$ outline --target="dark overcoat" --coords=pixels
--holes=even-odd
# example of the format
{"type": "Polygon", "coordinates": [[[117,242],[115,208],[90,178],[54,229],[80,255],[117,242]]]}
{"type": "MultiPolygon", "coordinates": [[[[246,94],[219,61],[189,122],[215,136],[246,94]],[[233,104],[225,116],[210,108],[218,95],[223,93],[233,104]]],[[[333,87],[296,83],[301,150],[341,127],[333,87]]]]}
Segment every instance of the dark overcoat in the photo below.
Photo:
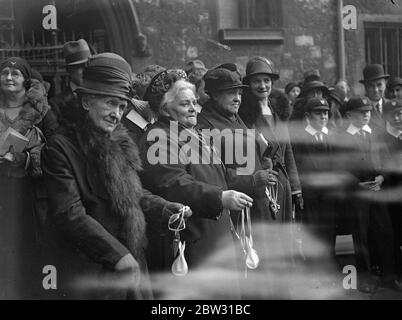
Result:
{"type": "Polygon", "coordinates": [[[122,127],[117,128],[108,139],[101,138],[97,141],[96,134],[90,124],[81,124],[72,130],[66,129],[63,133],[52,136],[43,152],[43,167],[50,206],[49,217],[47,221],[48,238],[47,249],[49,264],[53,264],[58,269],[59,287],[57,291],[58,298],[77,299],[123,299],[128,298],[147,299],[152,298],[144,252],[146,245],[144,214],[157,215],[167,202],[159,197],[144,194],[137,171],[141,170],[141,162],[135,144],[122,127]],[[130,253],[138,262],[141,269],[141,288],[127,288],[111,287],[119,280],[112,268],[121,258],[130,253]]]}
{"type": "MultiPolygon", "coordinates": [[[[0,109],[0,134],[10,127],[30,140],[24,151],[27,156],[27,160],[24,166],[17,167],[6,162],[0,163],[0,240],[1,244],[0,257],[0,299],[37,299],[42,289],[42,262],[40,258],[38,218],[42,214],[34,204],[34,199],[47,199],[41,184],[40,152],[46,139],[54,133],[58,126],[57,122],[48,105],[41,89],[35,85],[26,93],[24,105],[16,118],[11,120],[0,109]]],[[[0,91],[0,101],[2,101],[2,95],[0,91]]]]}
{"type": "MultiPolygon", "coordinates": [[[[161,196],[170,201],[179,202],[190,207],[194,214],[188,219],[186,229],[181,233],[181,237],[186,243],[186,257],[190,271],[204,262],[219,249],[220,240],[227,237],[231,238],[229,216],[222,208],[222,191],[227,190],[226,175],[226,170],[222,162],[212,163],[197,163],[194,158],[190,159],[189,153],[185,152],[180,153],[180,160],[172,161],[171,152],[183,151],[185,144],[193,152],[198,152],[202,149],[212,152],[209,147],[196,138],[194,144],[187,144],[187,140],[182,141],[173,133],[177,127],[179,134],[185,129],[170,117],[160,116],[157,122],[150,126],[142,138],[141,145],[141,153],[145,169],[141,173],[141,178],[144,186],[153,193],[161,196]],[[164,155],[168,155],[167,159],[163,160],[164,155]],[[159,156],[160,161],[154,161],[159,156]]],[[[159,268],[170,267],[173,257],[164,265],[159,268]]],[[[199,131],[191,130],[201,139],[199,131]]]]}
{"type": "Polygon", "coordinates": [[[315,137],[310,134],[305,130],[298,130],[291,133],[292,147],[303,191],[304,205],[303,218],[303,222],[306,222],[313,232],[323,240],[333,246],[335,238],[335,190],[341,186],[337,180],[337,172],[334,166],[335,161],[333,149],[334,147],[334,134],[330,131],[324,138],[324,143],[316,141],[315,137]]]}

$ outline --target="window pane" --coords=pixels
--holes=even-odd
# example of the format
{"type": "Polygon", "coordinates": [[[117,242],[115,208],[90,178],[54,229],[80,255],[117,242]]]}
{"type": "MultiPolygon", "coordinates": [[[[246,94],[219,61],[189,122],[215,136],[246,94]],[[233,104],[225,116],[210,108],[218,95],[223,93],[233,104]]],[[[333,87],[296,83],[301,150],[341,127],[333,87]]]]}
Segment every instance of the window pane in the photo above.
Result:
{"type": "Polygon", "coordinates": [[[369,64],[378,63],[382,64],[381,53],[380,28],[366,28],[365,31],[366,54],[366,62],[369,64]]]}
{"type": "Polygon", "coordinates": [[[258,28],[265,27],[280,27],[282,23],[281,6],[281,2],[273,0],[249,0],[250,23],[250,27],[258,28]]]}
{"type": "Polygon", "coordinates": [[[398,56],[398,46],[397,29],[393,29],[383,28],[383,47],[385,72],[389,73],[390,75],[395,76],[398,74],[398,68],[399,70],[398,63],[399,65],[398,56]]]}
{"type": "Polygon", "coordinates": [[[402,29],[399,29],[399,53],[398,55],[400,63],[399,66],[399,72],[398,76],[402,76],[402,62],[401,64],[402,58],[402,29]]]}

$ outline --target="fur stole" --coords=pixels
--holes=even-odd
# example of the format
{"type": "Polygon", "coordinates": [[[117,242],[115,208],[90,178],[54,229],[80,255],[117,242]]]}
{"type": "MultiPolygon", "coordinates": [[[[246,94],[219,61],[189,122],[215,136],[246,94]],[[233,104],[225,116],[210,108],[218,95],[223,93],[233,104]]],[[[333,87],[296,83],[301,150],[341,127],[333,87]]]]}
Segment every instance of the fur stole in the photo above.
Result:
{"type": "MultiPolygon", "coordinates": [[[[25,97],[25,101],[21,110],[20,111],[18,119],[12,123],[11,127],[16,130],[24,136],[34,125],[38,125],[46,114],[50,108],[48,105],[46,96],[44,92],[41,87],[41,84],[34,84],[26,93],[25,97]]],[[[1,101],[3,101],[4,106],[4,97],[1,93],[1,101]]]]}
{"type": "Polygon", "coordinates": [[[103,183],[110,200],[112,214],[117,215],[121,222],[121,226],[119,238],[137,258],[141,254],[146,246],[147,242],[145,234],[145,218],[140,205],[140,199],[142,198],[143,190],[137,171],[142,170],[140,156],[136,145],[129,136],[126,129],[120,125],[116,128],[112,134],[106,134],[95,127],[85,114],[83,122],[82,120],[75,126],[79,142],[83,150],[89,164],[101,183],[103,183]]]}
{"type": "MultiPolygon", "coordinates": [[[[269,98],[270,105],[273,111],[273,113],[277,118],[277,120],[285,122],[289,120],[290,116],[292,113],[292,105],[286,94],[277,89],[273,89],[269,98]]],[[[246,89],[244,92],[241,105],[239,109],[239,115],[246,124],[247,126],[251,126],[255,123],[257,118],[262,112],[257,99],[246,89]]]]}

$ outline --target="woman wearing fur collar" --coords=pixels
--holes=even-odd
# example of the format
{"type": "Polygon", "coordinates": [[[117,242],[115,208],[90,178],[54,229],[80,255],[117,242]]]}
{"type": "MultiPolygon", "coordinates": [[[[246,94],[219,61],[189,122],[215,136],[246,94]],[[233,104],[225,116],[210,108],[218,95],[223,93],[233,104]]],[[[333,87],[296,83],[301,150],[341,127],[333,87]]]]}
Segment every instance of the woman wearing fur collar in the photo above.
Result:
{"type": "Polygon", "coordinates": [[[103,53],[91,57],[84,72],[82,85],[76,91],[78,95],[81,107],[77,116],[78,121],[51,138],[43,153],[43,164],[46,185],[50,201],[50,233],[54,237],[48,240],[49,245],[56,243],[55,250],[49,258],[55,259],[59,281],[56,293],[67,299],[123,299],[130,298],[139,299],[152,297],[144,252],[147,243],[145,218],[164,220],[184,206],[149,194],[143,190],[137,171],[141,170],[141,164],[136,145],[128,135],[126,130],[120,123],[125,108],[131,98],[130,85],[131,66],[121,57],[112,53],[103,53]]]}
{"type": "Polygon", "coordinates": [[[32,203],[33,197],[37,197],[41,189],[37,188],[39,179],[42,173],[40,167],[40,152],[46,136],[50,136],[58,126],[54,116],[50,110],[43,92],[37,85],[31,85],[31,68],[27,61],[18,57],[11,57],[2,62],[0,66],[0,204],[0,238],[1,248],[0,271],[0,299],[22,299],[35,297],[34,287],[39,288],[41,283],[41,270],[36,249],[36,231],[32,203]],[[18,134],[21,138],[15,138],[18,134]]]}

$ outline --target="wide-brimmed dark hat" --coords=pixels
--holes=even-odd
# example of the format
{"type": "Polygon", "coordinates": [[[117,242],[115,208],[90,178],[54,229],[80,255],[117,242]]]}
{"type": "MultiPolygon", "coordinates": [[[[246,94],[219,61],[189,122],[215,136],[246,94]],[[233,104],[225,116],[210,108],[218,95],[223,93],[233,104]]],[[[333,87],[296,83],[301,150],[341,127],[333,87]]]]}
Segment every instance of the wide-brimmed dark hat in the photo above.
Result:
{"type": "Polygon", "coordinates": [[[329,91],[327,86],[321,81],[317,80],[313,80],[315,81],[310,81],[303,84],[300,95],[301,97],[305,96],[308,92],[314,89],[320,89],[323,93],[324,95],[328,95],[329,91]]]}
{"type": "Polygon", "coordinates": [[[395,77],[391,78],[388,84],[388,86],[391,90],[392,89],[396,86],[402,86],[402,78],[398,77],[395,77]]]}
{"type": "Polygon", "coordinates": [[[175,82],[181,79],[188,80],[187,74],[184,70],[180,69],[165,69],[154,76],[148,86],[144,95],[143,100],[148,101],[151,107],[154,111],[158,111],[159,107],[164,95],[171,87],[175,82]]]}
{"type": "Polygon", "coordinates": [[[336,101],[341,105],[345,103],[345,99],[346,97],[345,93],[340,87],[336,86],[334,87],[329,88],[328,96],[335,100],[336,101]]]}
{"type": "Polygon", "coordinates": [[[10,57],[3,61],[0,66],[0,71],[7,67],[19,69],[22,74],[23,75],[25,80],[31,79],[32,75],[32,69],[29,63],[25,59],[18,57],[10,57]]]}
{"type": "Polygon", "coordinates": [[[83,72],[83,81],[80,87],[75,90],[78,93],[83,93],[118,97],[123,99],[130,100],[133,98],[133,91],[131,85],[131,67],[125,59],[114,53],[101,53],[90,57],[83,72]]]}
{"type": "Polygon", "coordinates": [[[381,79],[387,79],[391,76],[389,74],[385,74],[383,66],[380,64],[368,64],[363,70],[363,79],[358,82],[364,83],[363,84],[367,82],[376,80],[381,79]]]}
{"type": "Polygon", "coordinates": [[[247,88],[248,86],[243,84],[242,82],[240,73],[237,71],[232,71],[228,68],[222,65],[217,68],[209,70],[203,77],[205,84],[205,92],[209,94],[237,88],[247,88]]]}
{"type": "Polygon", "coordinates": [[[345,106],[345,111],[351,111],[355,110],[362,111],[369,111],[373,109],[372,105],[370,101],[367,97],[355,96],[349,99],[345,106]]]}
{"type": "Polygon", "coordinates": [[[247,62],[246,69],[246,74],[243,80],[244,84],[248,84],[251,76],[261,74],[265,74],[269,75],[272,80],[278,80],[279,76],[278,72],[275,71],[274,64],[269,60],[263,57],[255,57],[251,59],[247,62]]]}
{"type": "Polygon", "coordinates": [[[84,39],[78,39],[80,40],[66,42],[63,47],[63,51],[66,64],[66,66],[70,66],[75,65],[82,64],[86,63],[91,55],[89,47],[87,43],[84,39]]]}
{"type": "Polygon", "coordinates": [[[308,99],[305,104],[304,107],[305,112],[310,112],[318,110],[322,110],[329,111],[330,109],[327,101],[323,98],[317,98],[313,97],[315,98],[308,99]]]}
{"type": "Polygon", "coordinates": [[[389,100],[384,104],[383,109],[383,113],[386,114],[392,114],[392,113],[401,109],[402,109],[402,99],[391,99],[393,100],[389,100]]]}

